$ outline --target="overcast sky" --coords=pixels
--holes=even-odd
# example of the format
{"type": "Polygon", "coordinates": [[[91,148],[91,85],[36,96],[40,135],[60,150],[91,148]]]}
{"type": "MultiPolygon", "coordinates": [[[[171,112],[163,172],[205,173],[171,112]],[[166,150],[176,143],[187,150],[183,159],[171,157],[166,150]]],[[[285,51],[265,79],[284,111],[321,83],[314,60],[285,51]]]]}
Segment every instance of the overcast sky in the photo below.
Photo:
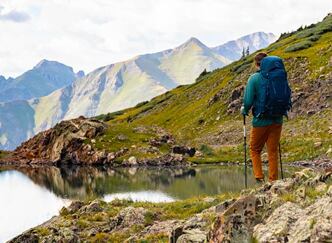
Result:
{"type": "Polygon", "coordinates": [[[210,46],[214,46],[250,33],[258,31],[272,32],[276,34],[296,29],[300,26],[318,21],[332,11],[332,0],[327,0],[0,0],[0,75],[9,76],[16,76],[29,69],[42,59],[57,60],[73,67],[77,71],[81,69],[88,72],[100,66],[127,59],[138,54],[153,52],[175,47],[193,36],[198,38],[204,43],[210,46]]]}

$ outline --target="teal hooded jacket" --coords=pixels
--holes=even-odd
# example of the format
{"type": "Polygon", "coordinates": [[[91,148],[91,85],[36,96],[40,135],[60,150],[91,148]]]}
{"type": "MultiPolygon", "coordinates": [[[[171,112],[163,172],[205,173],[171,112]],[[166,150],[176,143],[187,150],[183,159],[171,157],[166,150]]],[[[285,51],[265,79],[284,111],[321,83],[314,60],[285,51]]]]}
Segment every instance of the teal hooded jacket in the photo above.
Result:
{"type": "MultiPolygon", "coordinates": [[[[254,103],[256,95],[258,95],[260,91],[261,92],[259,83],[264,81],[262,77],[259,72],[255,72],[257,73],[252,74],[248,80],[244,93],[243,106],[243,108],[241,112],[243,115],[248,115],[248,114],[254,103]]],[[[269,118],[263,117],[253,117],[252,123],[253,127],[259,127],[268,126],[274,124],[282,124],[283,122],[283,118],[282,116],[280,117],[269,118]]]]}

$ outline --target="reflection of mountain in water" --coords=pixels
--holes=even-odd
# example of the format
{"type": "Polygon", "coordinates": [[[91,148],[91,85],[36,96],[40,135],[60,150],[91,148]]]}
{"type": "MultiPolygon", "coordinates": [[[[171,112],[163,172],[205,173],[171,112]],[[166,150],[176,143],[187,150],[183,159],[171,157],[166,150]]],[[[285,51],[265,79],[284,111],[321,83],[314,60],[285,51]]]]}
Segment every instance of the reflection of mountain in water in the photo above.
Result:
{"type": "Polygon", "coordinates": [[[83,199],[99,197],[103,197],[107,194],[128,192],[149,191],[160,191],[172,197],[181,199],[199,195],[210,195],[219,193],[239,191],[243,188],[243,175],[242,168],[238,167],[225,167],[225,166],[182,168],[119,168],[97,167],[79,167],[75,166],[61,167],[43,167],[39,166],[33,167],[19,167],[15,168],[11,167],[5,168],[18,170],[26,175],[37,184],[44,187],[58,195],[64,198],[77,199],[83,199]]]}

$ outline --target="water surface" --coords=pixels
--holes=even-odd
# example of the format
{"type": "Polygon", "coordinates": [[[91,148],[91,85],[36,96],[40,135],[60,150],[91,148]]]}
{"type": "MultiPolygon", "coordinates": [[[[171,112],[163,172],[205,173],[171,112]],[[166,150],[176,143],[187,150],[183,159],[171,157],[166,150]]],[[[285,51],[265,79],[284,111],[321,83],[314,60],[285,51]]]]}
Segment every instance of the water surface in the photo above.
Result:
{"type": "MultiPolygon", "coordinates": [[[[67,205],[73,200],[80,200],[100,198],[109,201],[116,198],[123,199],[130,199],[138,201],[169,202],[201,195],[207,196],[229,192],[238,192],[244,188],[244,171],[242,167],[234,166],[201,166],[183,169],[175,168],[126,168],[88,167],[69,166],[65,167],[18,167],[2,166],[0,170],[0,242],[6,241],[28,229],[44,222],[57,214],[60,208],[67,205]]],[[[248,169],[249,186],[254,184],[251,169],[248,169]]]]}

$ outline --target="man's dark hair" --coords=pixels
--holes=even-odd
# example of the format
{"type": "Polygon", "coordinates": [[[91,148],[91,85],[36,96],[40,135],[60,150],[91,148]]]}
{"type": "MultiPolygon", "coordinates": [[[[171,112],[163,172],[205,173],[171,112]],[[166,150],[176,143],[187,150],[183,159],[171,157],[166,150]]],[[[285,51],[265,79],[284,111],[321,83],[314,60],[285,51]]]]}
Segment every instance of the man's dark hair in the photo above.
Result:
{"type": "Polygon", "coordinates": [[[255,64],[258,66],[260,66],[261,60],[268,55],[264,52],[261,52],[257,54],[254,58],[255,64]]]}

